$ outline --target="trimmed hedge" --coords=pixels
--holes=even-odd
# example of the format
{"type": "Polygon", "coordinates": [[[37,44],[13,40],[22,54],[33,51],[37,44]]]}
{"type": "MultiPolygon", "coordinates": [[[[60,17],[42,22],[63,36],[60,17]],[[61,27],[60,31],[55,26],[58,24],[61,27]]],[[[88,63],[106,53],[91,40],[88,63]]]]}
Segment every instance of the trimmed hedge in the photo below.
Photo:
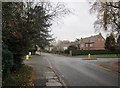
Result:
{"type": "MultiPolygon", "coordinates": [[[[107,50],[72,50],[72,54],[73,56],[78,55],[88,55],[90,52],[91,55],[95,55],[106,54],[120,54],[120,50],[113,51],[107,50]]],[[[68,52],[65,53],[70,54],[68,52]]]]}

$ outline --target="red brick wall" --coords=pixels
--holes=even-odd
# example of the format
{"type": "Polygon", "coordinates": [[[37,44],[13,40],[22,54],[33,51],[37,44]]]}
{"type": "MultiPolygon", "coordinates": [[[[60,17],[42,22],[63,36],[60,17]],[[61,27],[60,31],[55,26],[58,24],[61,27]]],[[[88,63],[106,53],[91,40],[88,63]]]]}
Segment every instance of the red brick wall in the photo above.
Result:
{"type": "Polygon", "coordinates": [[[93,45],[94,46],[90,49],[95,50],[104,50],[105,48],[104,49],[105,43],[105,39],[100,35],[93,45]]]}

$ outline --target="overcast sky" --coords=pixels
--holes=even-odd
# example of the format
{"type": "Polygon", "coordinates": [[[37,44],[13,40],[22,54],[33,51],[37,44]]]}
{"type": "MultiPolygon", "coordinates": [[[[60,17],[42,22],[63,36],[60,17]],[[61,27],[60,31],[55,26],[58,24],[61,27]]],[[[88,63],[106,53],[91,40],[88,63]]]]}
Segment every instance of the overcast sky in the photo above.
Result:
{"type": "MultiPolygon", "coordinates": [[[[72,41],[76,39],[76,38],[87,37],[93,35],[99,34],[99,32],[95,32],[94,26],[93,23],[95,22],[96,18],[97,17],[93,14],[90,14],[89,11],[90,7],[88,1],[86,0],[72,0],[70,1],[66,0],[66,2],[65,2],[67,7],[72,9],[72,10],[74,14],[71,14],[66,16],[62,19],[60,21],[58,24],[56,23],[53,24],[52,29],[52,33],[54,34],[53,37],[56,37],[56,40],[68,40],[72,41]]],[[[103,35],[105,36],[104,32],[103,35]]]]}

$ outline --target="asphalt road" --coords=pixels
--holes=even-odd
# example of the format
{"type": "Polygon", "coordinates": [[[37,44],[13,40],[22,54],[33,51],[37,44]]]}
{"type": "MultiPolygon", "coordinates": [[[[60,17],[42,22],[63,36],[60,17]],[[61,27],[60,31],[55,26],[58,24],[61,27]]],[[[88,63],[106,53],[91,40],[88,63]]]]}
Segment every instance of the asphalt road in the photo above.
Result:
{"type": "Polygon", "coordinates": [[[97,60],[84,60],[81,58],[68,57],[59,55],[49,54],[44,54],[46,53],[42,54],[43,55],[39,57],[42,58],[39,60],[37,60],[37,64],[41,64],[40,63],[43,65],[48,66],[52,68],[58,72],[60,76],[64,78],[64,80],[67,84],[69,86],[118,86],[118,74],[116,74],[112,72],[110,72],[102,68],[95,64],[96,62],[97,64],[97,60]],[[42,59],[44,62],[45,63],[41,63],[40,60],[42,59]]]}

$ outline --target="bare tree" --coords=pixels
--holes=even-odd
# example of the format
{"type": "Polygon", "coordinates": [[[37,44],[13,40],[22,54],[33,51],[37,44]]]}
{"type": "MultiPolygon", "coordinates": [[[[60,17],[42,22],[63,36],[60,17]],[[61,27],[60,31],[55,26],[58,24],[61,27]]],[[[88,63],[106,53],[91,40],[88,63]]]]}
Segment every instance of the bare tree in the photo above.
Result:
{"type": "Polygon", "coordinates": [[[89,2],[91,7],[90,8],[90,13],[96,13],[97,15],[97,19],[94,24],[95,29],[98,30],[102,29],[111,31],[112,32],[117,32],[117,34],[120,34],[120,1],[119,0],[115,2],[107,2],[107,0],[106,1],[100,0],[96,0],[94,3],[90,2],[89,2]]]}

